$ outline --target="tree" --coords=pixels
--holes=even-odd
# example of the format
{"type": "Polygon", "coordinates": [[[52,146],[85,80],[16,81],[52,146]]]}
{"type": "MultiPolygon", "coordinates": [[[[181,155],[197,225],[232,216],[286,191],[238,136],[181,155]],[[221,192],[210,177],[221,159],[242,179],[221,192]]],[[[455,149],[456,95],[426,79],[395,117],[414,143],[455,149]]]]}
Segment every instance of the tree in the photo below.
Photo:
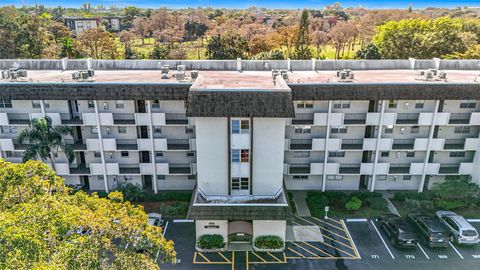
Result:
{"type": "Polygon", "coordinates": [[[21,131],[17,138],[20,144],[29,141],[23,157],[23,162],[33,159],[37,159],[38,158],[44,162],[49,161],[53,164],[53,168],[55,168],[55,157],[61,149],[64,152],[71,163],[74,159],[74,154],[72,148],[63,141],[63,137],[71,133],[71,129],[66,126],[53,126],[52,121],[49,117],[37,118],[32,120],[29,128],[21,131]]]}
{"type": "Polygon", "coordinates": [[[77,40],[75,44],[75,47],[82,55],[96,59],[116,59],[119,55],[118,47],[118,43],[116,39],[114,34],[106,31],[101,28],[93,28],[85,31],[78,35],[77,40]]]}
{"type": "Polygon", "coordinates": [[[246,54],[248,50],[248,43],[246,39],[241,36],[228,32],[224,34],[212,37],[208,42],[207,46],[206,55],[208,59],[228,59],[245,58],[246,54]]]}
{"type": "Polygon", "coordinates": [[[311,57],[310,43],[309,26],[308,11],[304,10],[302,13],[295,44],[295,58],[298,59],[310,59],[311,57]]]}
{"type": "Polygon", "coordinates": [[[176,253],[173,248],[173,242],[165,240],[161,229],[147,224],[148,218],[142,207],[124,201],[122,193],[112,191],[107,198],[99,198],[97,194],[89,195],[81,191],[73,193],[64,185],[64,180],[45,164],[35,161],[29,161],[23,164],[15,164],[0,160],[0,266],[5,269],[132,269],[147,270],[160,269],[154,261],[158,252],[160,262],[175,262],[176,253]]]}
{"type": "Polygon", "coordinates": [[[368,44],[367,46],[363,48],[356,52],[356,56],[361,59],[381,59],[381,54],[378,49],[374,44],[368,44]]]}
{"type": "Polygon", "coordinates": [[[324,32],[325,31],[316,30],[313,34],[312,36],[313,44],[315,44],[316,48],[316,57],[319,58],[320,56],[321,47],[326,45],[329,40],[329,38],[328,33],[324,32]]]}
{"type": "Polygon", "coordinates": [[[286,58],[281,50],[271,50],[273,51],[266,52],[262,52],[258,54],[253,56],[252,59],[257,60],[283,60],[286,58]]]}

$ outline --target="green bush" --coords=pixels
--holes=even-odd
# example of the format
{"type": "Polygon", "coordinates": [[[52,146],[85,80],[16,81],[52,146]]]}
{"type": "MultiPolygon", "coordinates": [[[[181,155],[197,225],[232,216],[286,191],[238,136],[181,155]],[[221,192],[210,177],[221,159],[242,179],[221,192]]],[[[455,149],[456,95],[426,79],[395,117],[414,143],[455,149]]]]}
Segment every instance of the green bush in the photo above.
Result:
{"type": "Polygon", "coordinates": [[[322,194],[320,195],[324,196],[330,200],[328,201],[332,204],[344,205],[350,198],[351,196],[348,194],[344,192],[338,191],[331,191],[327,192],[320,193],[322,194]]]}
{"type": "Polygon", "coordinates": [[[312,216],[317,217],[322,217],[325,215],[324,208],[325,206],[329,205],[329,199],[320,192],[308,192],[307,194],[307,198],[306,200],[312,216]]]}
{"type": "Polygon", "coordinates": [[[345,205],[346,210],[353,211],[355,211],[361,208],[362,204],[362,202],[359,198],[355,197],[352,197],[345,205]]]}
{"type": "Polygon", "coordinates": [[[362,201],[366,200],[368,198],[381,198],[382,196],[382,194],[378,192],[354,192],[350,194],[350,198],[352,197],[356,197],[362,201]]]}
{"type": "Polygon", "coordinates": [[[399,201],[405,201],[406,199],[421,200],[430,200],[434,197],[433,196],[431,192],[424,192],[420,193],[416,192],[395,192],[394,195],[394,200],[399,201]]]}
{"type": "Polygon", "coordinates": [[[266,235],[268,236],[260,236],[255,239],[254,242],[255,247],[262,249],[279,249],[284,247],[284,243],[282,239],[280,237],[271,235],[266,235]]]}
{"type": "Polygon", "coordinates": [[[177,218],[185,218],[188,212],[189,204],[190,203],[182,202],[175,202],[175,203],[171,205],[161,206],[160,209],[161,213],[166,217],[177,218]]]}
{"type": "Polygon", "coordinates": [[[202,235],[198,238],[197,245],[200,249],[216,249],[223,248],[224,246],[224,239],[222,235],[215,234],[211,235],[205,234],[207,235],[202,235]]]}
{"type": "Polygon", "coordinates": [[[160,192],[156,194],[152,193],[147,193],[145,197],[145,201],[159,202],[166,201],[175,201],[190,202],[192,194],[192,192],[188,191],[158,191],[160,192]]]}
{"type": "Polygon", "coordinates": [[[408,210],[413,211],[432,211],[434,210],[434,206],[433,201],[429,200],[424,200],[412,199],[406,198],[404,201],[405,206],[408,210]]]}
{"type": "Polygon", "coordinates": [[[388,211],[388,204],[386,200],[382,197],[369,197],[365,199],[364,202],[366,202],[371,209],[381,211],[388,211]]]}
{"type": "Polygon", "coordinates": [[[293,193],[289,192],[287,193],[290,206],[293,214],[296,214],[297,213],[296,208],[296,206],[293,200],[293,193]]]}
{"type": "Polygon", "coordinates": [[[436,200],[435,202],[435,206],[440,209],[447,210],[454,210],[465,207],[466,205],[463,201],[459,200],[455,200],[451,201],[447,200],[436,200]]]}
{"type": "Polygon", "coordinates": [[[141,186],[137,184],[127,183],[126,183],[117,188],[117,190],[124,194],[124,198],[127,202],[128,201],[136,203],[136,202],[143,201],[145,197],[145,194],[141,186]]]}

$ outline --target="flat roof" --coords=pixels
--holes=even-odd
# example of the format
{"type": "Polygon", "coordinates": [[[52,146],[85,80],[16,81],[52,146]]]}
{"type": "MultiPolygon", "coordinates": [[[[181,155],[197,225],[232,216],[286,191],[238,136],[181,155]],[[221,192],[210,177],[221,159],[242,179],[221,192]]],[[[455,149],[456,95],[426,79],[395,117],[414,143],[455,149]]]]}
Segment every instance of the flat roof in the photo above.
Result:
{"type": "MultiPolygon", "coordinates": [[[[209,70],[207,71],[199,71],[199,76],[194,85],[193,89],[257,89],[274,90],[287,88],[281,83],[274,83],[272,76],[270,71],[247,71],[239,72],[235,71],[209,70]]],[[[417,74],[419,70],[353,70],[354,78],[350,83],[438,83],[471,83],[480,82],[478,79],[480,74],[480,70],[441,70],[447,73],[447,80],[421,80],[417,74]]],[[[171,70],[169,79],[162,79],[161,70],[95,70],[95,76],[91,82],[108,83],[165,83],[190,82],[190,71],[186,71],[187,80],[183,81],[177,81],[171,70]]],[[[287,83],[293,84],[312,83],[310,84],[339,83],[336,74],[337,70],[329,70],[327,71],[298,71],[288,72],[288,79],[287,83]]],[[[27,82],[52,83],[76,83],[72,78],[73,70],[62,71],[60,70],[27,70],[28,74],[27,78],[27,82]]],[[[0,82],[10,82],[7,80],[0,80],[0,82]]]]}

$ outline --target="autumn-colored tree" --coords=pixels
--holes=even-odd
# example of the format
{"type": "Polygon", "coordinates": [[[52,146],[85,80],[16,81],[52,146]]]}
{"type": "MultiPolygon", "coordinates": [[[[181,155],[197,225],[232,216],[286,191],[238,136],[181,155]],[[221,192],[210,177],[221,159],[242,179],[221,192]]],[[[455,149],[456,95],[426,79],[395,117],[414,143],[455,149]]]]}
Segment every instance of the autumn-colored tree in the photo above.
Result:
{"type": "Polygon", "coordinates": [[[119,57],[118,43],[114,34],[106,31],[101,28],[93,28],[95,29],[90,29],[83,32],[78,35],[75,45],[75,47],[79,52],[85,56],[90,57],[96,59],[115,59],[119,57]]]}
{"type": "Polygon", "coordinates": [[[321,47],[325,46],[328,43],[329,39],[328,33],[325,32],[320,30],[316,30],[312,35],[312,41],[313,43],[316,47],[316,57],[319,58],[320,56],[321,47]]]}
{"type": "Polygon", "coordinates": [[[281,45],[281,46],[285,47],[286,51],[286,57],[289,58],[293,58],[293,54],[292,51],[298,31],[298,27],[296,26],[284,26],[278,28],[275,37],[273,37],[273,40],[275,40],[277,44],[281,45]]]}

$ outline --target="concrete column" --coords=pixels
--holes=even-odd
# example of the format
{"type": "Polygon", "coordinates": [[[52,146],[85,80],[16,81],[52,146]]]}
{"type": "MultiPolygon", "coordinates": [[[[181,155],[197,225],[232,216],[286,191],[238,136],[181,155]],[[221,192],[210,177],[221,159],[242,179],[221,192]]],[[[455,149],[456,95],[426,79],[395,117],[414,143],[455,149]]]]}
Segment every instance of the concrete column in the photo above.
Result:
{"type": "Polygon", "coordinates": [[[312,70],[315,71],[316,69],[316,59],[315,58],[311,58],[312,64],[312,70]]]}
{"type": "Polygon", "coordinates": [[[92,69],[93,67],[93,62],[92,58],[87,58],[87,69],[92,69]]]}
{"type": "Polygon", "coordinates": [[[377,138],[375,151],[372,178],[371,187],[370,185],[370,190],[372,193],[375,189],[376,175],[376,170],[378,162],[379,153],[379,149],[381,140],[381,136],[383,128],[383,117],[385,109],[385,104],[389,101],[385,100],[382,100],[381,110],[379,119],[378,128],[378,134],[377,138]]]}
{"type": "Polygon", "coordinates": [[[332,100],[328,101],[327,123],[327,126],[326,135],[324,149],[325,147],[324,156],[324,160],[322,178],[322,191],[323,193],[326,189],[326,179],[327,181],[326,171],[328,160],[328,145],[330,133],[330,117],[332,105],[332,100]]]}
{"type": "Polygon", "coordinates": [[[290,71],[291,71],[291,61],[289,57],[287,60],[287,70],[290,71]]]}
{"type": "Polygon", "coordinates": [[[242,60],[241,58],[237,58],[236,63],[236,67],[238,72],[241,72],[242,70],[242,60]]]}
{"type": "Polygon", "coordinates": [[[151,110],[151,101],[147,99],[147,111],[149,115],[149,135],[151,147],[151,156],[153,168],[153,184],[154,194],[158,193],[157,180],[156,160],[154,140],[153,133],[154,135],[153,128],[153,116],[151,110]]]}
{"type": "Polygon", "coordinates": [[[109,191],[107,173],[106,163],[102,137],[101,130],[100,120],[98,106],[98,101],[94,100],[95,113],[96,117],[97,125],[97,133],[99,142],[101,158],[102,162],[103,170],[104,184],[105,190],[108,194],[109,191]]]}
{"type": "Polygon", "coordinates": [[[43,117],[45,118],[46,117],[46,113],[45,104],[44,100],[40,100],[40,105],[42,116],[43,117]]]}
{"type": "Polygon", "coordinates": [[[433,138],[436,118],[439,106],[440,100],[436,100],[435,102],[435,106],[433,114],[432,121],[430,125],[429,135],[428,140],[426,153],[423,168],[421,180],[418,188],[418,192],[423,192],[424,184],[425,184],[427,167],[430,157],[431,147],[431,143],[433,138]]]}
{"type": "Polygon", "coordinates": [[[67,70],[68,60],[68,58],[62,58],[61,60],[62,66],[62,70],[65,70],[63,71],[67,70]]]}

